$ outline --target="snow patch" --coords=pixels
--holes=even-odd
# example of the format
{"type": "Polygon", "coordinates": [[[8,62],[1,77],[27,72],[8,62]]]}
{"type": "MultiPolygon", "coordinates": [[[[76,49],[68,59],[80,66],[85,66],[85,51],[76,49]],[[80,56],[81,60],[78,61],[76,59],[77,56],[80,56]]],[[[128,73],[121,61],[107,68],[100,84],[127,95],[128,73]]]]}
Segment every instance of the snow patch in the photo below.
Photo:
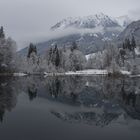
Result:
{"type": "Polygon", "coordinates": [[[23,77],[21,76],[27,76],[27,74],[23,73],[15,73],[12,75],[17,76],[21,77],[19,76],[23,77]]]}
{"type": "Polygon", "coordinates": [[[72,71],[64,73],[67,75],[104,75],[108,74],[107,70],[103,70],[93,69],[88,69],[90,70],[85,70],[73,72],[72,71]]]}
{"type": "MultiPolygon", "coordinates": [[[[108,73],[108,71],[107,70],[93,69],[88,69],[86,70],[77,71],[73,72],[75,71],[71,71],[64,73],[48,73],[44,72],[45,77],[48,76],[54,76],[63,75],[61,76],[66,75],[107,75],[108,73]]],[[[121,70],[120,72],[124,75],[131,75],[131,72],[127,71],[125,71],[121,70]]]]}
{"type": "Polygon", "coordinates": [[[130,75],[131,73],[132,72],[126,71],[121,70],[121,73],[124,75],[130,75]]]}
{"type": "Polygon", "coordinates": [[[135,53],[136,55],[140,55],[140,50],[137,46],[137,48],[135,48],[135,53]]]}

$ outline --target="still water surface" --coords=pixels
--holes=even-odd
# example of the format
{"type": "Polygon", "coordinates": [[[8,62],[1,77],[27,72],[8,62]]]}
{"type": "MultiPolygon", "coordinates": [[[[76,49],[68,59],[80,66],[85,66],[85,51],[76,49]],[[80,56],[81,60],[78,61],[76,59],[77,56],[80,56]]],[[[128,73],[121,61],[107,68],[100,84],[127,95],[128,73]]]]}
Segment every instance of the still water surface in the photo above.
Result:
{"type": "Polygon", "coordinates": [[[131,140],[140,140],[140,78],[127,78],[113,79],[105,77],[83,77],[71,76],[69,77],[49,77],[45,78],[41,77],[22,77],[16,78],[4,77],[0,77],[0,140],[100,140],[104,139],[113,140],[120,140],[124,139],[131,140]]]}

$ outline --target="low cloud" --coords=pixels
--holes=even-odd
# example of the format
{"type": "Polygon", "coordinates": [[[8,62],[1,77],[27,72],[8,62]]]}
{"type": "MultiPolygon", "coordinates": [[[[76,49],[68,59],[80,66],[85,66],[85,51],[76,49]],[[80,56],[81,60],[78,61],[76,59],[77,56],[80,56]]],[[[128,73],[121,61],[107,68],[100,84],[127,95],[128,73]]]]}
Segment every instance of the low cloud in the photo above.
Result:
{"type": "Polygon", "coordinates": [[[19,40],[21,39],[18,40],[19,44],[17,45],[20,45],[20,49],[21,49],[28,45],[31,40],[32,40],[32,42],[36,44],[37,43],[47,41],[53,39],[55,39],[70,35],[75,34],[79,34],[83,35],[81,34],[94,33],[102,33],[103,35],[104,31],[103,27],[99,27],[101,26],[97,27],[93,29],[78,29],[74,28],[60,29],[54,31],[50,30],[48,30],[41,32],[33,33],[26,35],[28,34],[21,36],[25,39],[23,40],[24,39],[19,40]]]}
{"type": "MultiPolygon", "coordinates": [[[[24,42],[24,46],[22,48],[28,45],[31,39],[32,41],[32,42],[36,44],[37,43],[51,40],[52,39],[56,39],[70,35],[75,34],[80,34],[82,35],[90,33],[93,34],[99,33],[104,34],[104,32],[105,32],[103,27],[102,26],[98,26],[98,27],[91,29],[84,29],[70,28],[62,29],[58,29],[54,31],[50,30],[42,32],[35,33],[33,37],[33,34],[29,34],[25,36],[22,37],[25,38],[26,42],[24,41],[20,43],[23,44],[24,42]]],[[[106,29],[109,31],[122,31],[122,28],[120,27],[111,27],[106,29]]]]}
{"type": "Polygon", "coordinates": [[[132,10],[131,9],[128,13],[131,18],[131,19],[136,20],[140,20],[140,8],[132,10]]]}

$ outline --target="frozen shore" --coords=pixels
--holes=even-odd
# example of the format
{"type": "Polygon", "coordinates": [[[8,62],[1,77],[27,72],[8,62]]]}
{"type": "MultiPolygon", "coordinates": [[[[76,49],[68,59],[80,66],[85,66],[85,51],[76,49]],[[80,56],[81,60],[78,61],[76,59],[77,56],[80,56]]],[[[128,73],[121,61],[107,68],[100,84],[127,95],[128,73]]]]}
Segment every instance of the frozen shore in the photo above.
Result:
{"type": "MultiPolygon", "coordinates": [[[[92,75],[108,75],[108,71],[106,70],[92,69],[86,69],[88,70],[74,71],[70,71],[62,73],[49,73],[45,72],[42,74],[46,76],[44,77],[51,76],[62,76],[77,75],[82,75],[80,76],[85,75],[85,76],[92,75]]],[[[20,77],[29,75],[31,74],[21,73],[14,73],[13,76],[22,76],[20,77]]],[[[134,77],[130,74],[132,73],[128,71],[121,71],[121,74],[124,75],[128,75],[134,77]]],[[[41,75],[41,73],[39,74],[35,74],[37,73],[31,75],[41,75]]]]}

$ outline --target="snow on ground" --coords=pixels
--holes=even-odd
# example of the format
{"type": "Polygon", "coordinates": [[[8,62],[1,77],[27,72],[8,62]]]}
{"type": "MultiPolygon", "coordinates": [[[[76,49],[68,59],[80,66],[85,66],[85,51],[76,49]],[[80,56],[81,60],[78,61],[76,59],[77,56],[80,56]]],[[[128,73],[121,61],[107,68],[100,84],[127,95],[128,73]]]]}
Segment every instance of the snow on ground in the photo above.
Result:
{"type": "Polygon", "coordinates": [[[45,71],[44,75],[49,76],[62,75],[104,75],[108,74],[107,70],[103,70],[93,69],[86,69],[88,70],[77,71],[73,72],[75,71],[71,71],[63,73],[46,73],[45,71]]]}
{"type": "Polygon", "coordinates": [[[135,53],[136,55],[140,55],[140,50],[137,46],[137,48],[135,48],[135,53]]]}
{"type": "MultiPolygon", "coordinates": [[[[50,76],[58,76],[73,75],[107,75],[108,73],[108,71],[106,70],[92,69],[86,69],[88,70],[74,71],[76,72],[72,71],[71,71],[63,73],[48,73],[44,72],[45,77],[50,76]]],[[[26,76],[29,74],[21,73],[14,73],[14,76],[26,76]]],[[[131,72],[121,70],[123,71],[120,72],[124,75],[131,75],[131,72]]],[[[140,75],[135,75],[138,77],[139,76],[140,78],[140,75]]]]}
{"type": "Polygon", "coordinates": [[[27,76],[27,74],[23,73],[15,73],[12,75],[17,76],[27,76]]]}
{"type": "Polygon", "coordinates": [[[97,51],[99,52],[89,54],[84,56],[87,58],[85,59],[89,60],[91,58],[95,58],[95,59],[103,56],[104,52],[105,51],[97,51]]]}
{"type": "MultiPolygon", "coordinates": [[[[68,75],[107,75],[108,73],[108,71],[106,70],[92,69],[86,69],[88,70],[77,71],[73,72],[75,71],[71,71],[63,73],[46,73],[45,71],[44,75],[47,76],[56,76],[63,75],[61,76],[68,75]]],[[[121,70],[121,73],[124,75],[131,75],[131,72],[121,70]]]]}
{"type": "Polygon", "coordinates": [[[93,54],[89,54],[85,56],[88,61],[90,57],[91,58],[92,58],[96,56],[96,53],[91,53],[93,54]]]}
{"type": "Polygon", "coordinates": [[[132,72],[126,71],[121,70],[121,73],[124,75],[130,75],[131,73],[132,72]]]}
{"type": "Polygon", "coordinates": [[[65,75],[104,75],[108,74],[107,70],[103,70],[93,69],[90,69],[86,70],[78,71],[74,72],[70,71],[71,72],[66,72],[65,75]]]}
{"type": "Polygon", "coordinates": [[[131,78],[140,77],[140,75],[130,75],[131,78]]]}

